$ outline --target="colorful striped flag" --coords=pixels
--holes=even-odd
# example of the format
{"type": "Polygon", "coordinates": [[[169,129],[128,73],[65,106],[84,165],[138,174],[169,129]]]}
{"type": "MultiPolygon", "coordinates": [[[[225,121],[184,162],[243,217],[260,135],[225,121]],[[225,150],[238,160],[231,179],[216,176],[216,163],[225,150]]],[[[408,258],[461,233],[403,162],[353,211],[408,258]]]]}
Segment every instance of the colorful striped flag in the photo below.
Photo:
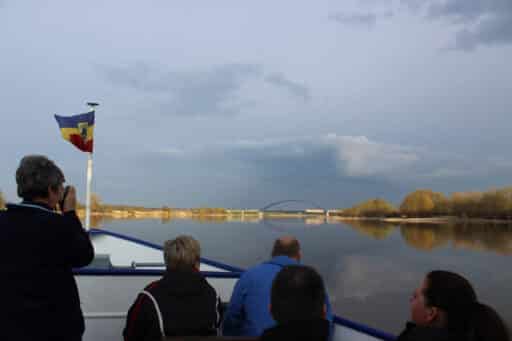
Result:
{"type": "Polygon", "coordinates": [[[55,115],[58,124],[63,138],[70,142],[83,152],[88,152],[92,153],[93,149],[93,141],[94,119],[95,111],[89,111],[91,112],[66,117],[55,115]]]}

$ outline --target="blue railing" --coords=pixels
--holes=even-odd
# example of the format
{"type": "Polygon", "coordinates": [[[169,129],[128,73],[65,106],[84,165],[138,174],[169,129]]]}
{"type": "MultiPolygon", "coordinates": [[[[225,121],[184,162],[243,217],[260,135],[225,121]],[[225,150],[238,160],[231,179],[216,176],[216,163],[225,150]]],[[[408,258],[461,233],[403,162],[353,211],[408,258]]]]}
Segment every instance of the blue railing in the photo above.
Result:
{"type": "MultiPolygon", "coordinates": [[[[86,276],[102,276],[121,277],[126,276],[133,277],[156,276],[162,276],[166,270],[160,269],[148,269],[126,268],[122,268],[114,267],[106,269],[100,268],[89,268],[85,267],[87,268],[76,269],[72,270],[75,275],[86,276]]],[[[200,271],[204,276],[210,278],[229,278],[236,279],[240,277],[241,272],[232,272],[210,271],[200,271]]]]}
{"type": "MultiPolygon", "coordinates": [[[[141,269],[129,267],[123,268],[116,267],[106,268],[90,268],[87,267],[73,270],[74,274],[80,276],[162,276],[166,270],[160,269],[141,269]]],[[[333,322],[336,324],[359,332],[385,341],[396,341],[395,335],[379,330],[351,320],[335,315],[333,322]]],[[[210,278],[230,278],[234,279],[239,278],[244,269],[208,259],[201,258],[202,263],[216,267],[224,270],[227,272],[211,271],[200,271],[204,276],[210,278]]],[[[164,249],[160,245],[107,230],[92,229],[88,232],[92,235],[99,235],[103,234],[129,241],[145,246],[160,250],[164,249]]]]}

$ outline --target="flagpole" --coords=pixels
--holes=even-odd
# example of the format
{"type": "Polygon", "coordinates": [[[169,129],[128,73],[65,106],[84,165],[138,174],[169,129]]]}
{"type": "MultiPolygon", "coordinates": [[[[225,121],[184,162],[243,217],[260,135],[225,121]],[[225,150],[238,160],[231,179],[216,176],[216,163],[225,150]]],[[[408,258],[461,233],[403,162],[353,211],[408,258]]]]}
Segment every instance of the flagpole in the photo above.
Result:
{"type": "MultiPolygon", "coordinates": [[[[90,229],[91,202],[92,174],[93,176],[93,164],[92,151],[88,153],[87,167],[87,171],[86,202],[86,208],[85,227],[86,231],[90,229]]],[[[92,102],[87,102],[87,104],[90,108],[91,111],[95,111],[95,107],[100,104],[92,102]]]]}
{"type": "Polygon", "coordinates": [[[86,198],[86,210],[85,225],[85,229],[88,230],[90,229],[90,225],[91,203],[91,195],[92,177],[93,161],[92,157],[92,153],[87,153],[88,155],[87,166],[87,177],[86,198]]]}

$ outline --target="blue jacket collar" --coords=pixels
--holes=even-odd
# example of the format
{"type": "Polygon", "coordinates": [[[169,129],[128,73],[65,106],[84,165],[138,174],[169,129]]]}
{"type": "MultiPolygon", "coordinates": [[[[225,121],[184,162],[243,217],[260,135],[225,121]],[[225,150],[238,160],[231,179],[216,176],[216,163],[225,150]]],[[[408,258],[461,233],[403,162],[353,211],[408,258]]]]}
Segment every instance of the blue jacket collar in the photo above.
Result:
{"type": "Polygon", "coordinates": [[[287,256],[275,256],[265,263],[275,264],[276,265],[281,266],[294,265],[298,265],[299,263],[298,261],[294,259],[287,256]]]}

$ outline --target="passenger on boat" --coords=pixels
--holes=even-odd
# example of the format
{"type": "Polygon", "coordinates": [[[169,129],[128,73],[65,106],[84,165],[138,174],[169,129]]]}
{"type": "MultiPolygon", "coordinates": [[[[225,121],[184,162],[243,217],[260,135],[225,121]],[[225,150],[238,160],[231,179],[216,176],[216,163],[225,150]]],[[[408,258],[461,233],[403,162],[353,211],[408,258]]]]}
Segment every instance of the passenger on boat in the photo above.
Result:
{"type": "Polygon", "coordinates": [[[490,307],[477,301],[476,293],[468,280],[456,273],[438,270],[428,273],[420,287],[415,290],[410,300],[412,322],[407,323],[406,329],[399,336],[397,341],[447,341],[451,340],[464,341],[509,341],[509,334],[503,321],[497,313],[490,307]]]}
{"type": "Polygon", "coordinates": [[[325,288],[321,277],[312,267],[295,265],[296,266],[286,266],[278,273],[273,282],[271,293],[271,302],[269,309],[272,315],[277,322],[275,326],[265,330],[259,340],[266,341],[279,341],[284,340],[307,341],[320,341],[327,340],[329,336],[329,321],[326,320],[325,288]]]}
{"type": "MultiPolygon", "coordinates": [[[[275,322],[268,309],[270,302],[270,297],[272,282],[277,274],[284,266],[291,265],[298,265],[302,255],[299,242],[294,236],[283,236],[275,241],[272,252],[272,259],[249,269],[243,273],[234,288],[225,316],[223,323],[223,334],[229,336],[260,336],[264,330],[275,325],[275,322]]],[[[332,322],[332,315],[328,299],[326,294],[325,299],[326,303],[328,320],[332,322]]]]}
{"type": "Polygon", "coordinates": [[[129,310],[123,334],[126,341],[159,340],[163,337],[176,336],[201,336],[216,335],[220,319],[219,315],[220,300],[215,291],[199,271],[200,263],[200,243],[190,236],[180,236],[173,240],[169,240],[164,243],[164,259],[166,266],[166,272],[161,279],[150,284],[141,292],[129,310]]]}
{"type": "Polygon", "coordinates": [[[61,207],[62,214],[56,211],[57,204],[63,198],[65,178],[61,170],[50,160],[44,156],[31,155],[23,157],[16,172],[17,193],[24,200],[19,204],[7,204],[7,210],[0,213],[0,291],[2,295],[0,314],[0,339],[9,341],[38,340],[81,340],[84,330],[84,321],[80,305],[79,295],[71,268],[88,265],[94,258],[94,250],[90,240],[75,212],[76,200],[75,188],[70,187],[61,207]]]}

